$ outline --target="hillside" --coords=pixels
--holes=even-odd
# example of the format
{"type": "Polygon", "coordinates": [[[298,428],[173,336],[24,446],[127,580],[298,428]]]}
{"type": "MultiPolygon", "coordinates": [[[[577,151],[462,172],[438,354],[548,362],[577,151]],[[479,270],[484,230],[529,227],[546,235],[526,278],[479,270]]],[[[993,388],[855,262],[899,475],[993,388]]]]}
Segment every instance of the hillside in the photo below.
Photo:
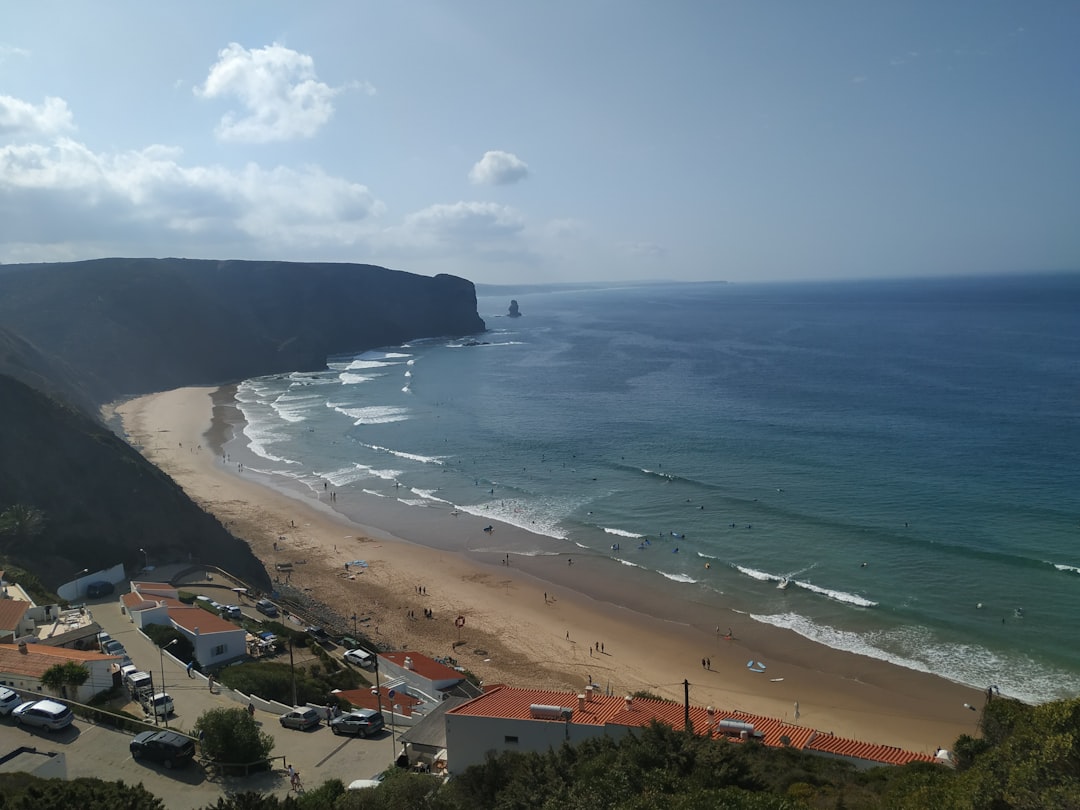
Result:
{"type": "Polygon", "coordinates": [[[99,403],[138,394],[196,384],[212,384],[265,374],[324,368],[327,356],[398,343],[410,339],[481,332],[486,327],[477,314],[474,284],[447,274],[431,278],[370,265],[156,259],[104,259],[84,262],[0,266],[0,325],[17,334],[44,355],[60,359],[79,374],[87,394],[99,403]]]}
{"type": "Polygon", "coordinates": [[[51,589],[73,577],[78,570],[121,561],[132,568],[142,563],[141,547],[151,545],[158,560],[210,562],[239,574],[260,588],[269,588],[268,574],[246,545],[193,503],[173,481],[101,423],[99,405],[133,395],[191,385],[223,383],[258,375],[324,368],[328,356],[395,344],[408,339],[483,332],[472,282],[452,276],[424,277],[368,265],[137,259],[102,259],[88,262],[0,266],[0,513],[16,505],[32,507],[45,515],[40,534],[19,539],[0,535],[0,554],[33,572],[51,589]]]}

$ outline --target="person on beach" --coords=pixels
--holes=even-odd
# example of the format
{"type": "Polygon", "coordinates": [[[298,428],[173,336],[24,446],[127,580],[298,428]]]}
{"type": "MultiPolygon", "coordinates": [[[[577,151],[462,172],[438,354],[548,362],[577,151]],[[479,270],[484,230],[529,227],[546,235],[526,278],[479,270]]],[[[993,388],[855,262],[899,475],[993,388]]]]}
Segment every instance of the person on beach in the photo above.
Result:
{"type": "Polygon", "coordinates": [[[185,668],[188,678],[194,678],[193,671],[194,663],[194,659],[190,659],[185,668]]]}
{"type": "Polygon", "coordinates": [[[215,679],[213,675],[208,676],[208,689],[212,694],[214,690],[215,679]]]}

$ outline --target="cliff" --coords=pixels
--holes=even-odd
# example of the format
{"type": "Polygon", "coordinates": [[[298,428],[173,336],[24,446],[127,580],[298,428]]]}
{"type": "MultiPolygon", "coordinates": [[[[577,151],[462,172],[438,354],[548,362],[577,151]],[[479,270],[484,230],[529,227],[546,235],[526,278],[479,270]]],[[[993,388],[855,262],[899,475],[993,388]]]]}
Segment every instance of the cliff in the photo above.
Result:
{"type": "Polygon", "coordinates": [[[74,370],[85,393],[99,403],[132,395],[196,384],[210,384],[273,373],[324,368],[327,356],[398,343],[409,338],[468,335],[486,329],[476,310],[475,286],[467,280],[445,274],[430,278],[370,265],[156,259],[106,259],[83,262],[0,266],[0,323],[47,356],[58,358],[74,370]]]}
{"type": "Polygon", "coordinates": [[[264,374],[323,369],[328,356],[396,344],[411,338],[468,335],[486,329],[477,312],[473,283],[447,274],[430,278],[368,265],[136,259],[107,259],[83,262],[0,266],[0,505],[0,513],[14,505],[33,507],[45,516],[39,532],[32,537],[0,536],[0,554],[38,575],[51,588],[71,579],[76,571],[118,561],[134,567],[142,561],[138,549],[151,541],[158,560],[210,562],[239,574],[259,588],[269,588],[269,576],[245,543],[193,503],[174,482],[108,429],[99,418],[98,405],[132,395],[190,385],[220,383],[264,374]]]}

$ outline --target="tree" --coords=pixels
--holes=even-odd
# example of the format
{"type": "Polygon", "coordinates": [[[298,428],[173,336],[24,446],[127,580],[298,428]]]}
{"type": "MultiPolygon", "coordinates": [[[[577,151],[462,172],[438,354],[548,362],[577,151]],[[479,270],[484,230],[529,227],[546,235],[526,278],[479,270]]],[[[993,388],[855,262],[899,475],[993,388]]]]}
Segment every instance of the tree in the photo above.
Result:
{"type": "Polygon", "coordinates": [[[245,764],[265,760],[273,749],[275,742],[272,736],[260,730],[255,720],[242,708],[217,708],[204,713],[194,723],[194,734],[200,738],[202,755],[212,760],[223,763],[245,764]]]}
{"type": "Polygon", "coordinates": [[[10,538],[21,546],[26,546],[28,542],[41,533],[44,527],[45,519],[44,513],[38,508],[24,504],[14,504],[0,514],[0,534],[10,538]]]}
{"type": "Polygon", "coordinates": [[[0,795],[3,799],[3,807],[15,810],[69,810],[74,807],[90,810],[165,810],[164,803],[141,785],[127,785],[121,781],[107,782],[92,778],[78,778],[68,781],[56,779],[41,779],[23,774],[5,774],[0,780],[0,795]]]}
{"type": "Polygon", "coordinates": [[[84,665],[74,661],[69,661],[49,667],[42,675],[40,681],[43,687],[54,691],[62,697],[67,698],[67,686],[78,688],[88,680],[90,673],[84,665]]]}

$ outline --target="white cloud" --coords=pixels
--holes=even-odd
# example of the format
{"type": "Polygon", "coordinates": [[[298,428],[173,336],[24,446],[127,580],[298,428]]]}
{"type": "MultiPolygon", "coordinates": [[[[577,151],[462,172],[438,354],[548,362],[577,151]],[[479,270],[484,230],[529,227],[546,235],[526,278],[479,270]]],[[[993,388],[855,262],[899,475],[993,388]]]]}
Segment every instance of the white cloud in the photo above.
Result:
{"type": "Polygon", "coordinates": [[[528,165],[514,154],[503,151],[495,150],[485,152],[482,158],[470,170],[469,179],[473,184],[494,185],[503,185],[515,183],[527,177],[529,173],[528,165]]]}
{"type": "Polygon", "coordinates": [[[37,106],[22,100],[8,96],[0,96],[0,137],[30,137],[50,136],[60,132],[74,129],[72,114],[63,98],[47,97],[43,105],[37,106]]]}
{"type": "Polygon", "coordinates": [[[518,234],[524,227],[524,219],[515,209],[497,203],[460,201],[452,204],[435,204],[405,217],[403,228],[407,234],[422,241],[461,241],[480,242],[500,239],[518,234]]]}
{"type": "Polygon", "coordinates": [[[235,42],[219,52],[219,61],[212,66],[204,84],[194,89],[196,95],[206,98],[233,98],[243,106],[243,113],[227,112],[216,129],[217,136],[223,140],[260,143],[312,137],[333,116],[332,98],[341,91],[317,80],[312,57],[276,44],[260,49],[247,50],[235,42]]]}
{"type": "MultiPolygon", "coordinates": [[[[158,145],[123,153],[100,154],[67,137],[48,143],[0,145],[0,215],[8,241],[39,245],[38,260],[54,246],[78,242],[91,255],[101,255],[104,244],[119,244],[121,254],[161,255],[166,251],[181,255],[194,253],[225,255],[221,250],[270,255],[298,248],[314,251],[352,247],[376,229],[373,222],[385,209],[364,185],[328,175],[316,167],[267,169],[253,163],[235,171],[221,166],[184,166],[178,149],[158,145]]],[[[4,245],[10,261],[13,246],[4,245]]]]}

